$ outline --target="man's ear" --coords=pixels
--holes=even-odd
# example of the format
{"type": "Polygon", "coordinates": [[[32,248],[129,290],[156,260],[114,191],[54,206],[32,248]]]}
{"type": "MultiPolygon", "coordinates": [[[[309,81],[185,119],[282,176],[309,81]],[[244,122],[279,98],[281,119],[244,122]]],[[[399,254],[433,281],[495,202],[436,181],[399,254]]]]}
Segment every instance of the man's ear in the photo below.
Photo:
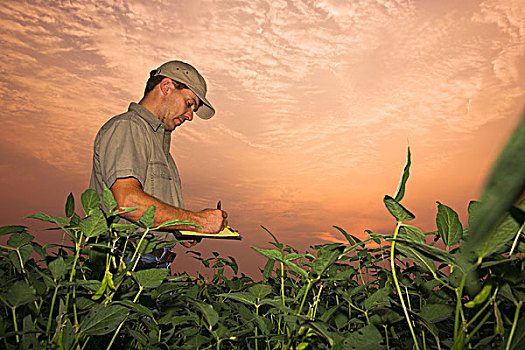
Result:
{"type": "Polygon", "coordinates": [[[163,96],[165,96],[168,94],[172,84],[170,79],[169,78],[165,78],[158,84],[160,89],[163,96]]]}

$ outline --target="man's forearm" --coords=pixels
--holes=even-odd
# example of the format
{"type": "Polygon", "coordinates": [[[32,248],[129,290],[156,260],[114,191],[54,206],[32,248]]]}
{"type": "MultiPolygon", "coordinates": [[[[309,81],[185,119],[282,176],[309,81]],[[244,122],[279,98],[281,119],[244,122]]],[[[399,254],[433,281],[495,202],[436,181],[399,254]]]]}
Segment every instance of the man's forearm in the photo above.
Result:
{"type": "Polygon", "coordinates": [[[143,214],[150,206],[154,205],[156,209],[154,219],[155,226],[160,224],[169,220],[187,220],[200,225],[202,230],[190,225],[178,225],[166,226],[167,229],[188,230],[210,233],[215,233],[219,232],[222,226],[222,212],[215,213],[216,210],[207,209],[199,212],[195,212],[172,206],[144,192],[140,186],[140,182],[133,178],[119,179],[112,185],[111,189],[119,207],[140,207],[138,209],[122,215],[122,216],[131,221],[137,222],[143,214]]]}

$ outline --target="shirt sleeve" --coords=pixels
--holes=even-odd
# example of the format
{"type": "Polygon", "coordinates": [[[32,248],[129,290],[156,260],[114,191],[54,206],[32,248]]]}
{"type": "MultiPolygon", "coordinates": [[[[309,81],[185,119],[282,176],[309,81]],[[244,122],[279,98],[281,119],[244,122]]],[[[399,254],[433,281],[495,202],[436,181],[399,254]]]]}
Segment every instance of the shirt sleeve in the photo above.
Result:
{"type": "Polygon", "coordinates": [[[140,183],[143,188],[146,180],[148,160],[147,162],[147,156],[149,152],[149,141],[143,126],[136,122],[130,119],[123,119],[114,122],[104,133],[100,143],[99,155],[102,179],[106,184],[110,188],[118,178],[135,177],[140,183]]]}

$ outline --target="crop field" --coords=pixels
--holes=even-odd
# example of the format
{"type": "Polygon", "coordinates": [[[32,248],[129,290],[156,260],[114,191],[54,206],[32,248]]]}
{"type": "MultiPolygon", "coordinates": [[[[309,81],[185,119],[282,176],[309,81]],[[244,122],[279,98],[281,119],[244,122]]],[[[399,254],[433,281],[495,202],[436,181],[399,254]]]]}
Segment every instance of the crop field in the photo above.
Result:
{"type": "Polygon", "coordinates": [[[78,205],[72,195],[67,198],[64,217],[54,217],[40,212],[29,217],[50,223],[64,234],[62,242],[41,246],[24,226],[1,226],[0,235],[7,236],[7,243],[0,247],[0,348],[12,349],[313,349],[525,349],[525,321],[523,309],[525,298],[525,238],[525,202],[522,198],[525,187],[525,122],[523,118],[492,170],[480,199],[469,204],[468,227],[463,227],[456,212],[444,203],[437,203],[436,232],[424,232],[409,224],[416,216],[402,204],[411,167],[410,149],[397,190],[383,200],[397,226],[390,235],[368,232],[368,238],[361,240],[336,226],[348,242],[312,246],[308,251],[301,252],[281,241],[274,233],[267,231],[273,249],[251,248],[268,259],[258,281],[239,273],[235,259],[215,253],[207,258],[194,251],[194,257],[213,272],[212,279],[185,274],[169,275],[167,269],[149,268],[138,263],[138,257],[168,243],[155,242],[152,233],[163,226],[182,222],[173,220],[153,228],[154,207],[149,208],[136,225],[121,225],[111,191],[105,190],[103,200],[109,211],[102,210],[99,196],[92,190],[84,191],[78,205]]]}

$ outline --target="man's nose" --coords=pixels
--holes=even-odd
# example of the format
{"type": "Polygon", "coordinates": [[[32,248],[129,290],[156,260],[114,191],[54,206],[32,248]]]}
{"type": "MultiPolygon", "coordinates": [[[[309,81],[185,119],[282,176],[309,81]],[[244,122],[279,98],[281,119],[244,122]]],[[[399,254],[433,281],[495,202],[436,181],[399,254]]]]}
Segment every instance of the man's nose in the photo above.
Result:
{"type": "Polygon", "coordinates": [[[185,114],[185,119],[189,121],[192,121],[193,117],[193,111],[191,110],[189,111],[185,114]]]}

